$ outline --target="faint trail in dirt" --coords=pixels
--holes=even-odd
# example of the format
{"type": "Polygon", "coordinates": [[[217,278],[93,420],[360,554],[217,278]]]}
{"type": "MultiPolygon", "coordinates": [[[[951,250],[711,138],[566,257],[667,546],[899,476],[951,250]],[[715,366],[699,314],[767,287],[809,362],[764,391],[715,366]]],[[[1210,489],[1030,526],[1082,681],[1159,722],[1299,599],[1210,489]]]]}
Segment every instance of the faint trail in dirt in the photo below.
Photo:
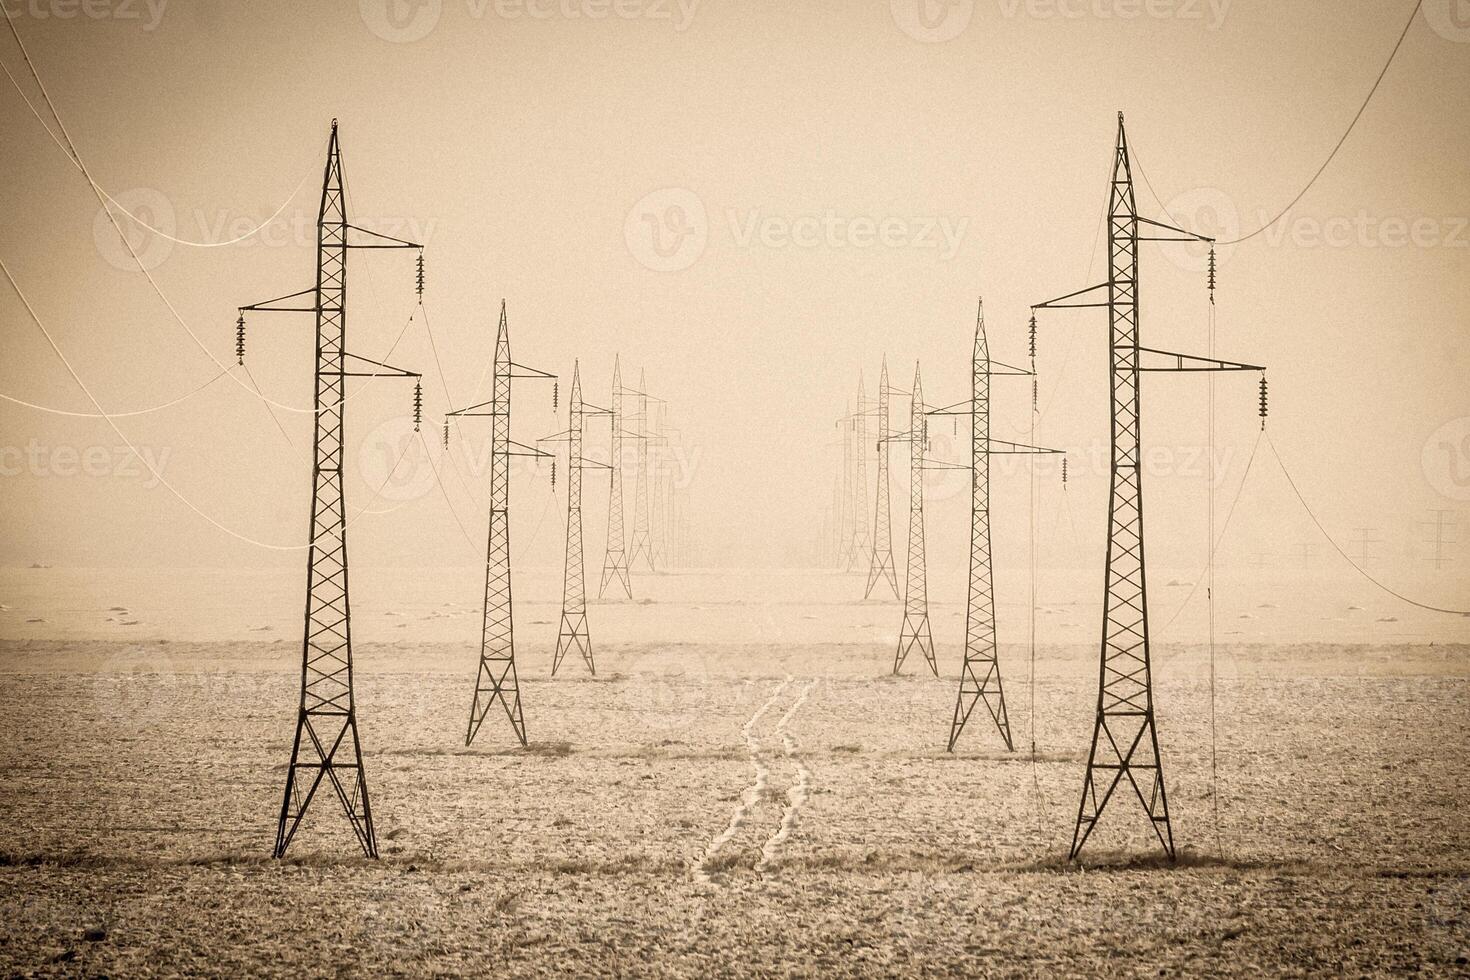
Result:
{"type": "Polygon", "coordinates": [[[755,869],[758,873],[766,871],[780,846],[789,838],[796,828],[801,810],[809,797],[811,784],[811,773],[798,753],[799,744],[787,729],[788,722],[804,704],[817,684],[815,679],[808,683],[799,696],[779,721],[776,730],[782,740],[783,752],[796,769],[796,781],[788,789],[786,794],[787,802],[778,830],[768,838],[762,848],[761,857],[755,869]]]}
{"type": "Polygon", "coordinates": [[[710,842],[702,859],[693,871],[693,878],[703,883],[710,883],[709,867],[718,853],[739,831],[758,802],[767,784],[769,773],[762,751],[762,744],[753,729],[794,679],[789,676],[781,682],[770,696],[747,720],[741,729],[754,774],[752,782],[744,792],[740,803],[733,812],[728,826],[710,842]]]}

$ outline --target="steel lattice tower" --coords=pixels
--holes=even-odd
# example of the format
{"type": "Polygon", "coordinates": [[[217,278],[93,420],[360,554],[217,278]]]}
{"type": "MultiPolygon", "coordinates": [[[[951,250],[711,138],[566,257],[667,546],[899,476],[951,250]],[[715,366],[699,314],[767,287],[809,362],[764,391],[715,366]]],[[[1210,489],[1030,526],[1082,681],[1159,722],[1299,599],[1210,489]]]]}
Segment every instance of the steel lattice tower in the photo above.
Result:
{"type": "Polygon", "coordinates": [[[567,483],[568,501],[563,603],[557,643],[551,672],[554,677],[567,653],[574,651],[580,655],[592,674],[596,674],[586,610],[582,507],[582,470],[610,468],[584,458],[585,419],[589,416],[604,416],[612,414],[608,410],[586,405],[582,397],[579,364],[574,361],[574,370],[568,403],[569,425],[567,431],[546,441],[565,440],[568,444],[568,462],[567,483]]]}
{"type": "Polygon", "coordinates": [[[628,558],[630,569],[642,554],[650,573],[656,571],[651,539],[649,481],[649,444],[651,436],[649,428],[648,399],[645,373],[640,371],[639,388],[635,395],[638,406],[635,436],[637,440],[637,470],[635,478],[634,527],[629,548],[628,558]]]}
{"type": "Polygon", "coordinates": [[[494,356],[492,401],[449,413],[449,418],[490,417],[492,432],[491,489],[481,650],[465,745],[471,745],[493,703],[500,702],[522,747],[527,743],[515,658],[509,515],[510,457],[554,458],[539,450],[511,440],[512,384],[516,378],[553,379],[553,375],[515,363],[511,357],[505,301],[502,301],[494,356]]]}
{"type": "Polygon", "coordinates": [[[847,571],[854,571],[860,562],[871,554],[871,544],[867,516],[868,511],[866,453],[867,439],[867,414],[868,410],[864,379],[860,371],[857,399],[857,412],[853,421],[854,486],[853,491],[854,535],[847,571]]]}
{"type": "Polygon", "coordinates": [[[864,597],[869,599],[879,579],[887,580],[896,599],[899,595],[892,545],[889,469],[890,403],[891,390],[888,381],[888,371],[885,357],[882,363],[878,390],[877,411],[878,423],[876,504],[874,520],[870,566],[864,597]]]}
{"type": "Polygon", "coordinates": [[[856,559],[855,547],[855,529],[859,519],[854,512],[854,445],[855,419],[851,412],[851,404],[847,403],[845,415],[837,423],[842,436],[841,451],[842,468],[840,477],[838,505],[838,551],[837,566],[839,570],[850,569],[856,559]]]}
{"type": "Polygon", "coordinates": [[[1174,859],[1175,850],[1158,742],[1151,672],[1141,478],[1140,373],[1144,371],[1262,371],[1261,367],[1167,352],[1139,345],[1138,245],[1140,241],[1213,242],[1208,238],[1137,215],[1123,115],[1119,113],[1109,207],[1109,280],[1038,305],[1034,308],[1104,307],[1110,320],[1111,470],[1106,571],[1099,682],[1094,730],[1070,856],[1077,858],[1116,789],[1125,777],[1141,804],[1167,857],[1174,859]],[[1140,236],[1140,224],[1173,234],[1140,236]],[[1083,297],[1106,290],[1106,301],[1083,297]]]}
{"type": "Polygon", "coordinates": [[[316,285],[285,296],[240,308],[238,352],[243,364],[244,313],[249,312],[312,312],[316,318],[313,480],[300,695],[296,728],[273,854],[283,858],[324,778],[332,785],[364,854],[377,858],[377,847],[359,737],[354,699],[345,502],[342,471],[346,380],[351,377],[416,377],[420,375],[348,353],[346,342],[347,254],[351,248],[422,248],[418,244],[395,239],[351,225],[347,217],[337,120],[331,124],[318,221],[316,285]],[[349,230],[373,237],[372,243],[350,242],[349,230]],[[374,371],[352,370],[349,361],[374,366],[374,371]]]}
{"type": "Polygon", "coordinates": [[[620,358],[615,357],[611,399],[611,450],[609,515],[604,562],[599,591],[599,598],[603,597],[609,582],[615,579],[620,582],[627,598],[631,599],[633,595],[627,558],[623,500],[623,425],[624,421],[623,396],[620,369],[620,358]]]}
{"type": "Polygon", "coordinates": [[[923,488],[927,439],[927,419],[924,406],[919,368],[916,364],[912,393],[910,431],[895,441],[907,441],[910,447],[910,517],[907,572],[904,599],[905,609],[893,669],[894,675],[898,675],[909,654],[916,648],[923,654],[935,676],[939,676],[931,632],[927,596],[923,488]]]}
{"type": "Polygon", "coordinates": [[[971,420],[971,527],[969,581],[966,616],[966,645],[957,698],[946,750],[953,752],[960,736],[977,703],[983,702],[1008,750],[1014,750],[997,653],[990,510],[990,457],[997,454],[1038,454],[1056,451],[991,439],[990,432],[990,383],[994,376],[1030,376],[1034,373],[990,360],[982,304],[979,308],[972,352],[971,398],[961,404],[929,413],[935,415],[969,415],[971,420]]]}

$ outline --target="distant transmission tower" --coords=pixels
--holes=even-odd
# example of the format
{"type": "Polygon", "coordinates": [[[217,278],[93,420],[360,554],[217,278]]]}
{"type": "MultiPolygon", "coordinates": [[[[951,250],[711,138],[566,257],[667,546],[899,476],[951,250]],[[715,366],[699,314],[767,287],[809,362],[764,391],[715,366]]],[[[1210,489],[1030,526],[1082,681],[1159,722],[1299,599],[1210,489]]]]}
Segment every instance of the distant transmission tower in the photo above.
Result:
{"type": "MultiPolygon", "coordinates": [[[[346,352],[347,252],[354,248],[422,248],[418,244],[395,239],[351,225],[347,219],[337,121],[332,119],[318,219],[317,271],[315,285],[285,296],[240,308],[237,323],[237,356],[243,364],[245,312],[310,312],[316,317],[313,484],[300,699],[295,733],[273,854],[283,858],[324,778],[331,784],[365,855],[377,858],[377,847],[358,733],[352,677],[351,619],[348,587],[347,524],[342,467],[347,377],[421,377],[419,375],[346,352]],[[371,242],[349,241],[350,230],[369,237],[371,242]]],[[[421,422],[421,387],[415,386],[415,426],[421,422]]]]}
{"type": "Polygon", "coordinates": [[[857,411],[853,419],[853,458],[854,480],[852,505],[854,529],[851,552],[847,568],[849,572],[857,570],[860,563],[870,559],[872,547],[867,518],[868,510],[867,471],[866,465],[868,434],[867,418],[868,410],[864,379],[860,371],[857,399],[857,411]]]}
{"type": "Polygon", "coordinates": [[[844,414],[838,421],[837,426],[841,435],[841,470],[839,482],[838,513],[838,545],[837,566],[839,570],[850,570],[857,558],[855,549],[856,537],[856,527],[863,517],[855,513],[854,444],[855,419],[849,403],[844,414]]]}
{"type": "Polygon", "coordinates": [[[956,704],[946,750],[952,752],[976,704],[983,701],[1008,750],[1014,750],[997,654],[990,515],[990,457],[999,454],[1052,454],[1060,451],[992,439],[990,435],[990,380],[996,376],[1034,377],[1034,370],[1019,369],[990,359],[981,303],[978,313],[972,353],[971,398],[950,407],[930,411],[929,415],[968,415],[971,420],[971,460],[972,508],[969,586],[966,617],[966,645],[956,704]]]}
{"type": "Polygon", "coordinates": [[[646,375],[640,370],[639,388],[634,393],[638,406],[635,434],[637,441],[637,470],[635,480],[634,526],[628,556],[630,568],[636,563],[641,554],[649,572],[656,572],[655,560],[651,540],[649,445],[653,438],[649,423],[646,375]]]}
{"type": "Polygon", "coordinates": [[[583,453],[585,418],[609,416],[612,411],[587,405],[582,398],[579,363],[575,361],[568,403],[569,426],[565,432],[548,438],[542,442],[566,441],[568,446],[567,489],[568,496],[563,603],[558,636],[551,673],[554,678],[566,654],[573,651],[581,656],[593,677],[596,673],[586,609],[582,508],[582,473],[584,469],[611,469],[608,465],[585,459],[583,453]]]}
{"type": "Polygon", "coordinates": [[[911,428],[906,434],[890,438],[894,441],[906,441],[910,448],[910,517],[907,572],[904,598],[905,610],[892,673],[897,676],[909,654],[916,648],[922,653],[935,677],[939,676],[931,632],[927,596],[923,488],[927,439],[927,423],[919,368],[916,364],[911,403],[911,428]]]}
{"type": "MultiPolygon", "coordinates": [[[[1109,211],[1109,279],[1032,308],[1100,307],[1108,309],[1110,325],[1111,417],[1111,488],[1099,688],[1093,737],[1070,855],[1075,860],[1099,820],[1114,791],[1125,777],[1137,796],[1166,855],[1173,860],[1175,851],[1157,737],[1152,685],[1144,553],[1140,377],[1140,372],[1264,371],[1258,366],[1177,354],[1140,346],[1138,243],[1148,241],[1214,242],[1209,238],[1138,216],[1123,118],[1119,112],[1109,211]],[[1151,232],[1165,232],[1140,235],[1141,224],[1151,232]]],[[[1214,264],[1211,260],[1209,282],[1213,307],[1214,264]]]]}
{"type": "Polygon", "coordinates": [[[890,398],[892,391],[889,385],[886,356],[882,363],[878,391],[877,415],[878,421],[876,502],[869,573],[864,598],[870,598],[875,586],[880,579],[887,581],[897,599],[899,594],[892,548],[889,468],[890,416],[890,398]]]}
{"type": "Polygon", "coordinates": [[[1426,559],[1436,570],[1441,569],[1452,560],[1445,552],[1445,545],[1457,543],[1455,539],[1446,537],[1446,531],[1453,532],[1456,528],[1456,523],[1449,519],[1454,512],[1446,509],[1430,509],[1428,512],[1434,520],[1421,522],[1421,526],[1432,530],[1433,537],[1428,543],[1432,544],[1434,551],[1433,555],[1426,559]]]}
{"type": "Polygon", "coordinates": [[[448,413],[447,418],[490,417],[492,429],[491,495],[480,659],[466,737],[466,746],[471,745],[493,703],[500,701],[523,748],[527,743],[515,659],[509,516],[510,456],[553,459],[549,454],[511,440],[511,400],[513,380],[524,378],[552,380],[554,375],[513,362],[508,336],[506,306],[502,300],[494,358],[493,396],[490,401],[448,413]]]}
{"type": "Polygon", "coordinates": [[[605,555],[599,590],[599,599],[604,596],[609,582],[615,580],[619,582],[627,598],[631,599],[633,595],[630,578],[624,517],[623,442],[625,419],[619,357],[615,357],[611,397],[611,444],[609,514],[605,555]]]}

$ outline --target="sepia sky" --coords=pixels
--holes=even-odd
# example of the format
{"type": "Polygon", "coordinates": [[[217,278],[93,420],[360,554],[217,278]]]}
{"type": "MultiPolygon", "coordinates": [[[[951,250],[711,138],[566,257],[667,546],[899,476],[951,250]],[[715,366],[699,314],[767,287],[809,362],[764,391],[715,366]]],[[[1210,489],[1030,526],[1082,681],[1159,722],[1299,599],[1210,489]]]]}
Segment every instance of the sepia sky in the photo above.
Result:
{"type": "MultiPolygon", "coordinates": [[[[931,403],[966,398],[976,298],[984,294],[993,356],[1023,362],[1028,305],[1105,279],[1105,244],[1097,241],[1118,111],[1125,111],[1135,161],[1176,221],[1226,239],[1255,229],[1300,191],[1348,126],[1399,34],[1412,4],[1339,0],[976,0],[435,0],[339,3],[4,0],[67,129],[101,187],[181,240],[224,243],[286,207],[259,235],[221,247],[188,247],[132,230],[131,240],[178,314],[221,363],[233,364],[235,307],[310,286],[321,166],[330,119],[339,118],[353,222],[426,243],[426,306],[445,380],[418,317],[390,360],[425,373],[426,439],[446,486],[441,495],[420,446],[351,533],[354,560],[382,566],[474,565],[484,557],[484,433],[467,424],[448,457],[438,452],[446,385],[456,407],[481,399],[499,300],[507,300],[515,359],[564,377],[579,357],[587,400],[605,406],[615,352],[631,385],[642,368],[683,439],[691,524],[705,564],[803,565],[837,473],[837,419],[886,353],[895,386],[908,387],[918,359],[931,403]]],[[[1325,525],[1345,543],[1372,529],[1398,579],[1450,600],[1470,581],[1470,545],[1448,545],[1458,562],[1429,577],[1421,520],[1446,507],[1470,542],[1470,333],[1470,22],[1454,20],[1452,0],[1428,0],[1380,89],[1335,160],[1281,225],[1220,253],[1216,353],[1270,367],[1273,442],[1325,525]]],[[[109,412],[151,407],[191,392],[219,373],[127,257],[89,189],[8,81],[0,81],[0,255],[82,378],[109,412]]],[[[247,545],[213,528],[132,462],[108,424],[4,404],[1,565],[300,566],[302,555],[247,545]]],[[[284,435],[252,392],[225,377],[173,408],[116,422],[197,508],[245,536],[286,546],[305,540],[310,418],[280,412],[284,435]]],[[[1099,562],[1106,494],[1107,354],[1102,310],[1042,315],[1039,443],[1069,449],[1072,480],[1064,502],[1054,467],[1039,472],[1043,532],[1067,506],[1077,533],[1043,540],[1043,561],[1085,569],[1099,562]]],[[[1187,567],[1204,559],[1207,379],[1185,374],[1145,379],[1144,440],[1160,452],[1146,479],[1154,560],[1187,567]]],[[[1141,322],[1146,346],[1205,354],[1208,309],[1199,250],[1153,245],[1143,250],[1141,322]]],[[[1279,562],[1316,536],[1263,442],[1231,526],[1226,562],[1259,552],[1279,562]]],[[[0,284],[0,392],[53,408],[93,411],[7,284],[0,284]]],[[[414,310],[411,252],[353,253],[348,346],[379,359],[414,310]]],[[[410,386],[380,379],[353,396],[348,415],[349,512],[363,506],[405,444],[410,386]]],[[[268,397],[295,407],[310,404],[311,320],[280,314],[250,319],[247,365],[268,397]]],[[[1234,497],[1257,433],[1255,376],[1220,375],[1216,383],[1217,525],[1234,497]]],[[[561,527],[544,472],[515,482],[516,541],[530,564],[559,565],[561,527]]],[[[935,561],[959,563],[968,527],[963,481],[934,475],[930,532],[935,561]]],[[[998,560],[1017,563],[1025,541],[1027,470],[1006,463],[995,480],[998,560]]],[[[515,435],[523,443],[566,427],[542,384],[518,384],[515,435]]],[[[1029,442],[1029,389],[997,381],[995,437],[1029,442]]],[[[588,474],[588,565],[599,564],[605,490],[588,474]]],[[[893,455],[895,543],[906,525],[905,450],[893,455]]],[[[47,115],[7,32],[0,60],[47,115]]],[[[935,453],[961,460],[967,446],[937,420],[935,453]]],[[[1139,211],[1163,219],[1165,211],[1140,179],[1139,211]]]]}

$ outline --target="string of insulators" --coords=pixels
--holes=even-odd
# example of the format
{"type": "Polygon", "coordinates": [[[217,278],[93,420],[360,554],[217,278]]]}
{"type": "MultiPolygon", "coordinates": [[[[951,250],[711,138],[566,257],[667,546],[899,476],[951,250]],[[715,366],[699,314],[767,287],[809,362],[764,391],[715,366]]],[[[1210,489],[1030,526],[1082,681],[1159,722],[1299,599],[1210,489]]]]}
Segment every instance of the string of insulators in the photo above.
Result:
{"type": "Polygon", "coordinates": [[[1261,419],[1261,426],[1264,430],[1266,420],[1268,416],[1268,383],[1266,378],[1263,373],[1259,383],[1259,415],[1261,419]]]}
{"type": "Polygon", "coordinates": [[[1029,326],[1029,356],[1034,361],[1037,355],[1037,321],[1034,312],[1030,315],[1029,326]]]}
{"type": "Polygon", "coordinates": [[[1032,388],[1032,405],[1033,413],[1039,413],[1039,385],[1038,380],[1033,373],[1031,386],[1032,388]]]}
{"type": "Polygon", "coordinates": [[[552,489],[554,490],[556,486],[557,472],[557,460],[553,458],[551,466],[551,473],[550,484],[552,489]]]}
{"type": "Polygon", "coordinates": [[[1215,246],[1211,244],[1210,249],[1210,305],[1215,306],[1215,246]]]}
{"type": "Polygon", "coordinates": [[[559,400],[559,381],[553,380],[553,408],[554,412],[558,408],[559,400]]]}
{"type": "Polygon", "coordinates": [[[414,393],[413,411],[414,415],[415,432],[420,431],[422,420],[422,385],[420,381],[416,381],[414,393]]]}
{"type": "Polygon", "coordinates": [[[1068,482],[1068,460],[1066,456],[1064,456],[1062,462],[1061,477],[1064,490],[1067,488],[1068,482]]]}
{"type": "Polygon", "coordinates": [[[450,426],[448,419],[446,419],[443,424],[442,436],[443,446],[446,450],[449,448],[450,426]]]}
{"type": "Polygon", "coordinates": [[[243,359],[245,351],[245,320],[242,311],[239,315],[236,326],[236,347],[237,363],[243,366],[243,359]]]}
{"type": "Polygon", "coordinates": [[[424,258],[422,250],[417,253],[416,266],[416,293],[420,301],[423,295],[425,286],[425,275],[424,258]]]}

